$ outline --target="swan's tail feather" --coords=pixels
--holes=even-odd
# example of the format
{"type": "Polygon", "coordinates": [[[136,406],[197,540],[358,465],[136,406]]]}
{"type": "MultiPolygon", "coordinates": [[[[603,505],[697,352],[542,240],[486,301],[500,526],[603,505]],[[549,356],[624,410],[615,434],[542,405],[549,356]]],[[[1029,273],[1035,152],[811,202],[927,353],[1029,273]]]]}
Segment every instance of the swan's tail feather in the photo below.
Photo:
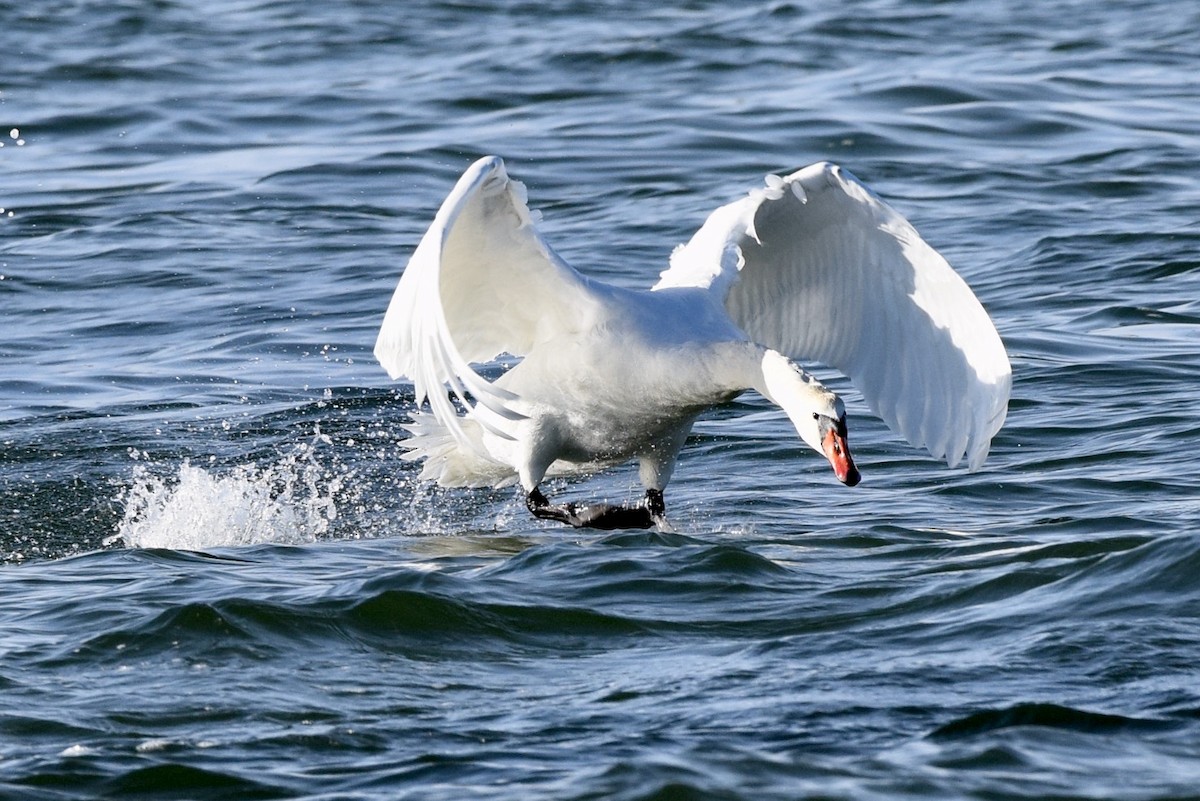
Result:
{"type": "Polygon", "coordinates": [[[411,436],[400,445],[407,450],[401,457],[404,461],[424,461],[420,479],[434,481],[445,487],[498,487],[514,484],[518,477],[511,467],[485,458],[481,454],[488,453],[482,442],[484,430],[475,419],[460,419],[461,432],[471,441],[466,448],[450,429],[440,423],[434,414],[418,411],[413,414],[411,422],[402,426],[411,436]]]}

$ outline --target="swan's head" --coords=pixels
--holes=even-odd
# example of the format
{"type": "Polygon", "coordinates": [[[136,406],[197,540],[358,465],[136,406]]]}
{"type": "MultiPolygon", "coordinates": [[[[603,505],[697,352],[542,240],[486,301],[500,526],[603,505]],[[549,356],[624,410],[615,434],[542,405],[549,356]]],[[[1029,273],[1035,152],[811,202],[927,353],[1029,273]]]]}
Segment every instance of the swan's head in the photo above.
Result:
{"type": "Polygon", "coordinates": [[[861,478],[850,451],[844,404],[838,396],[793,362],[777,352],[768,350],[761,361],[767,397],[784,409],[802,439],[813,449],[827,458],[837,478],[848,486],[855,486],[861,478]]]}

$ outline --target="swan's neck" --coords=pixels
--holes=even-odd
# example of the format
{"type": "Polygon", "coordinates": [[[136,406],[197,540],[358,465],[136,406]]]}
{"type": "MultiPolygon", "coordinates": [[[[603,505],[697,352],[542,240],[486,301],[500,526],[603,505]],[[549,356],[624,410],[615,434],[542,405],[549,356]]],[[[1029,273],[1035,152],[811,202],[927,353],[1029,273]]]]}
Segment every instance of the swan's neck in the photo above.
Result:
{"type": "Polygon", "coordinates": [[[757,368],[757,380],[752,386],[762,395],[783,409],[805,442],[817,452],[824,452],[818,426],[813,422],[818,416],[838,420],[844,416],[844,407],[840,398],[812,375],[777,351],[764,349],[761,353],[757,368]]]}

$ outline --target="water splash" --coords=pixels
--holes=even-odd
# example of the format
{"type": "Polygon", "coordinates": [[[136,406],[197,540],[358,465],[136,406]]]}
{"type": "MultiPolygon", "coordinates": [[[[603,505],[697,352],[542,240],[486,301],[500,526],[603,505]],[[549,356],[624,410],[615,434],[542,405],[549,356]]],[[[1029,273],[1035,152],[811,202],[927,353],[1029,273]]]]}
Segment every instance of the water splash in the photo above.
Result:
{"type": "Polygon", "coordinates": [[[132,481],[119,500],[125,508],[116,533],[105,541],[105,545],[122,544],[128,547],[194,550],[265,543],[306,543],[328,535],[338,516],[339,505],[353,502],[352,473],[341,468],[329,469],[318,463],[313,454],[318,445],[330,442],[317,428],[312,444],[305,443],[273,465],[240,465],[226,471],[210,470],[183,460],[172,475],[153,463],[140,462],[134,466],[132,481]]]}

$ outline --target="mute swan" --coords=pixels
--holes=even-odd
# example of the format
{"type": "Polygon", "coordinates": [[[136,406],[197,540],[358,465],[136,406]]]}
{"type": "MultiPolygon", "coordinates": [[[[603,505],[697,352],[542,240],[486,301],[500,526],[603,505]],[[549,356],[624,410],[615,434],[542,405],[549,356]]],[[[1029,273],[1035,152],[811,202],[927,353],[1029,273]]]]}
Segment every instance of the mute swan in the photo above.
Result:
{"type": "Polygon", "coordinates": [[[954,466],[965,456],[972,471],[981,466],[1006,414],[1012,371],[997,330],[969,287],[905,220],[844,169],[820,162],[782,178],[768,175],[765,187],[716,210],[687,244],[677,247],[655,287],[635,292],[590,279],[568,266],[539,234],[527,205],[525,187],[508,177],[502,159],[486,156],[469,167],[442,205],[399,280],[373,352],[392,378],[410,377],[418,407],[408,428],[406,460],[424,460],[421,477],[448,486],[502,486],[519,480],[532,514],[581,528],[667,527],[663,493],[692,424],[703,411],[752,388],[782,408],[805,443],[828,459],[839,481],[853,487],[860,477],[848,446],[844,403],[792,359],[809,359],[835,367],[850,377],[875,412],[907,441],[954,466]],[[538,489],[546,474],[582,472],[636,458],[646,498],[635,506],[553,504],[538,489]],[[506,353],[523,359],[492,382],[484,379],[472,366],[506,353]]]}

